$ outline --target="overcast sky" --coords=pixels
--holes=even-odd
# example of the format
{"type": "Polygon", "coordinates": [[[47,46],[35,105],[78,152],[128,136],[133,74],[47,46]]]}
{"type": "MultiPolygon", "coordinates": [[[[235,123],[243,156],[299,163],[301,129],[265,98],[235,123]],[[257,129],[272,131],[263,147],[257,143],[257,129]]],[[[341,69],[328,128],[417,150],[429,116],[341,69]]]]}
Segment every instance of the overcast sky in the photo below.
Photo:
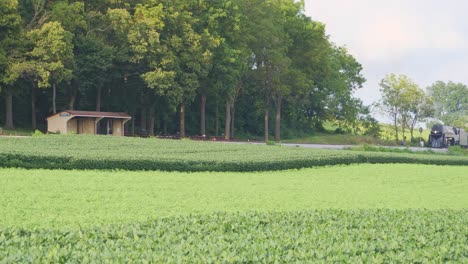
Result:
{"type": "Polygon", "coordinates": [[[320,21],[326,24],[328,34],[333,42],[347,47],[349,51],[364,67],[364,74],[367,80],[363,88],[356,93],[357,97],[361,98],[367,105],[379,100],[379,82],[388,73],[406,74],[414,81],[424,88],[439,80],[460,82],[468,84],[468,0],[306,0],[306,13],[314,20],[320,21]]]}

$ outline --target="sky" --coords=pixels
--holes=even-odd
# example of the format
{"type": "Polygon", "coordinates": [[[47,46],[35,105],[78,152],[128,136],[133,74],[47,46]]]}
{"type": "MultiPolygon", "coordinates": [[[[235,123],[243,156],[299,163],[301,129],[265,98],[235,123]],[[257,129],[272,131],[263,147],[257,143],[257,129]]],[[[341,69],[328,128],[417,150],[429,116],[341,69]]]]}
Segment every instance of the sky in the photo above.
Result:
{"type": "Polygon", "coordinates": [[[305,0],[306,12],[313,20],[322,22],[326,24],[327,32],[333,42],[341,46],[346,46],[348,50],[363,66],[363,73],[367,80],[363,88],[357,91],[355,95],[363,100],[366,106],[380,100],[379,83],[386,75],[391,73],[407,75],[421,87],[425,88],[438,80],[459,82],[468,84],[468,0],[305,0]]]}

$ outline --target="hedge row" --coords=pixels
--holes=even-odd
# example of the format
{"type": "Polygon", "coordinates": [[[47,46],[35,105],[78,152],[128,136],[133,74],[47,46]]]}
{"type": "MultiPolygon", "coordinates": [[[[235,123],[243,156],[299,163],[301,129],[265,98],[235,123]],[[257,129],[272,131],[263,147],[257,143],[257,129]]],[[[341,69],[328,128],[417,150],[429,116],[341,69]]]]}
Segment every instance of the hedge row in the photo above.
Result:
{"type": "Polygon", "coordinates": [[[379,164],[398,163],[440,165],[453,165],[468,166],[468,159],[460,157],[449,157],[429,155],[428,156],[379,153],[344,153],[341,155],[317,156],[312,156],[309,158],[301,158],[287,159],[279,161],[257,160],[241,161],[234,162],[223,160],[200,161],[186,160],[182,157],[178,160],[163,160],[143,158],[138,159],[94,158],[82,158],[62,156],[42,156],[19,154],[3,154],[0,158],[0,167],[10,168],[45,169],[64,169],[68,170],[77,169],[98,169],[111,170],[115,169],[130,170],[150,170],[173,171],[189,172],[202,171],[230,171],[234,172],[267,171],[293,169],[305,168],[317,166],[322,166],[348,164],[370,163],[379,164]]]}
{"type": "Polygon", "coordinates": [[[326,210],[316,211],[281,213],[239,213],[235,214],[217,213],[209,215],[164,218],[140,223],[127,224],[80,229],[57,230],[53,229],[24,229],[18,228],[0,229],[0,262],[7,263],[176,263],[371,263],[462,263],[468,259],[467,229],[468,210],[446,210],[436,211],[414,210],[401,211],[387,210],[367,210],[349,211],[326,210]]]}

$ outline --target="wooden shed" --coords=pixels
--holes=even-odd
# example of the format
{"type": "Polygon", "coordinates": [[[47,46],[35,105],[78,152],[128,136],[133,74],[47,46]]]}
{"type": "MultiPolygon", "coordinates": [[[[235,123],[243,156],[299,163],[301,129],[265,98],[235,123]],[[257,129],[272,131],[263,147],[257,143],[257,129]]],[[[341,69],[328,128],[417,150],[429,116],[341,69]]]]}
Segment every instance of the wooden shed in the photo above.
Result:
{"type": "Polygon", "coordinates": [[[131,116],[125,113],[106,112],[84,111],[67,110],[56,114],[47,118],[48,126],[48,131],[53,133],[68,134],[90,134],[94,135],[99,134],[105,135],[124,136],[124,127],[125,123],[131,120],[131,116]]]}

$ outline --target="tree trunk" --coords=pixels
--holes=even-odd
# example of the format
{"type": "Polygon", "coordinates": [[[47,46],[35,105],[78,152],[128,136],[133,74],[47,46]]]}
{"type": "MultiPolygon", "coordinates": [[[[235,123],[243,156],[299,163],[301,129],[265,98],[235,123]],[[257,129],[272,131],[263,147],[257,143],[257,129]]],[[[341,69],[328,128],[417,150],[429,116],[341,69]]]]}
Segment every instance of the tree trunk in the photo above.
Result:
{"type": "Polygon", "coordinates": [[[266,96],[265,112],[264,115],[264,142],[267,143],[268,143],[269,137],[269,115],[270,97],[268,96],[266,96]]]}
{"type": "Polygon", "coordinates": [[[207,98],[206,95],[201,95],[200,110],[200,116],[201,114],[200,121],[200,135],[202,136],[206,136],[206,102],[207,98]]]}
{"type": "Polygon", "coordinates": [[[74,107],[76,100],[78,89],[77,87],[78,85],[76,80],[72,80],[71,87],[71,94],[68,107],[69,110],[74,110],[74,107]]]}
{"type": "Polygon", "coordinates": [[[235,123],[235,102],[233,101],[231,105],[231,132],[230,130],[231,134],[231,139],[234,139],[235,123]]]}
{"type": "Polygon", "coordinates": [[[8,91],[6,93],[6,129],[14,129],[13,116],[13,96],[12,92],[8,91]]]}
{"type": "Polygon", "coordinates": [[[215,126],[216,136],[219,136],[219,112],[218,101],[216,101],[215,117],[215,126]]]}
{"type": "Polygon", "coordinates": [[[52,102],[53,106],[53,114],[56,114],[57,113],[56,108],[56,85],[55,82],[52,86],[53,90],[53,98],[52,102]]]}
{"type": "Polygon", "coordinates": [[[33,83],[31,94],[31,118],[32,131],[35,131],[37,127],[36,124],[36,105],[35,88],[35,84],[33,83]]]}
{"type": "Polygon", "coordinates": [[[240,79],[237,84],[236,86],[235,95],[232,101],[231,106],[231,137],[233,140],[235,136],[234,131],[235,133],[235,103],[237,99],[238,94],[239,95],[242,88],[242,79],[240,79]]]}
{"type": "Polygon", "coordinates": [[[414,129],[418,119],[419,119],[418,116],[414,116],[416,117],[411,121],[410,129],[411,135],[411,141],[415,140],[414,139],[414,129]]]}
{"type": "Polygon", "coordinates": [[[185,105],[183,101],[180,106],[180,138],[185,138],[185,105]]]}
{"type": "Polygon", "coordinates": [[[97,89],[96,105],[96,111],[100,112],[101,110],[101,100],[102,88],[100,85],[97,89]]]}
{"type": "Polygon", "coordinates": [[[230,100],[226,100],[226,107],[225,124],[224,139],[227,140],[231,139],[230,138],[230,134],[231,118],[231,104],[230,100]]]}
{"type": "Polygon", "coordinates": [[[167,121],[168,118],[166,114],[164,114],[162,118],[162,122],[163,128],[162,127],[163,131],[163,134],[166,135],[168,134],[168,130],[167,121]]]}
{"type": "Polygon", "coordinates": [[[276,98],[275,106],[276,110],[276,114],[275,133],[275,140],[276,142],[280,142],[281,138],[281,111],[282,97],[281,95],[277,95],[276,98]]]}
{"type": "Polygon", "coordinates": [[[135,114],[134,114],[131,120],[131,135],[134,136],[135,134],[135,114]]]}
{"type": "Polygon", "coordinates": [[[141,109],[140,122],[140,130],[142,131],[146,131],[147,129],[147,117],[146,113],[147,113],[145,108],[143,108],[141,109]]]}
{"type": "Polygon", "coordinates": [[[406,120],[403,116],[402,129],[402,136],[403,144],[407,143],[405,142],[406,140],[405,131],[405,126],[406,120]]]}
{"type": "Polygon", "coordinates": [[[396,141],[399,142],[399,138],[398,125],[397,115],[395,115],[393,116],[394,122],[394,127],[395,131],[396,141]]]}
{"type": "Polygon", "coordinates": [[[414,139],[414,126],[412,126],[410,127],[411,141],[415,140],[414,139]]]}
{"type": "Polygon", "coordinates": [[[154,136],[155,120],[155,116],[154,111],[155,111],[154,107],[151,107],[150,110],[149,114],[148,127],[148,131],[150,136],[154,136]]]}

